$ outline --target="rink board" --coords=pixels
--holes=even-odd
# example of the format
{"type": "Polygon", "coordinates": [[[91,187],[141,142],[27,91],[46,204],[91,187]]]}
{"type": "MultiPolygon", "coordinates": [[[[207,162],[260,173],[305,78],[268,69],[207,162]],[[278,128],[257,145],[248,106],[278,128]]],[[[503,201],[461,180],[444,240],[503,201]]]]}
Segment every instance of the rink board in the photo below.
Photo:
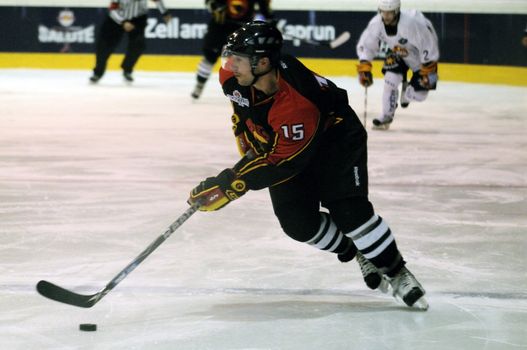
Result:
{"type": "MultiPolygon", "coordinates": [[[[523,67],[476,65],[447,63],[440,63],[439,74],[441,81],[500,84],[518,86],[527,86],[527,68],[523,67]]],[[[82,69],[91,70],[95,62],[94,54],[83,54],[23,53],[0,53],[0,68],[34,68],[57,69],[82,69]]],[[[150,71],[192,72],[196,70],[201,56],[144,55],[137,64],[136,70],[150,71]]],[[[311,69],[323,75],[330,76],[356,76],[357,60],[347,59],[328,59],[302,58],[303,62],[311,69]]],[[[109,59],[109,70],[119,70],[123,55],[115,54],[109,59]]],[[[382,77],[381,69],[382,61],[376,61],[374,65],[374,76],[378,78],[382,77]]]]}
{"type": "MultiPolygon", "coordinates": [[[[99,26],[107,14],[106,8],[0,6],[0,30],[2,37],[0,44],[0,52],[49,53],[75,54],[84,53],[93,53],[99,26]]],[[[442,62],[487,65],[512,66],[526,66],[527,58],[527,50],[522,46],[521,41],[527,19],[527,15],[522,13],[512,13],[507,14],[424,12],[435,27],[438,37],[442,62]]],[[[374,11],[277,10],[274,15],[278,20],[277,26],[284,34],[284,51],[300,57],[340,59],[356,59],[355,46],[361,33],[375,14],[374,11]],[[335,49],[304,44],[298,40],[293,40],[292,36],[302,39],[319,41],[332,40],[347,30],[351,36],[347,42],[335,49]]],[[[146,54],[159,55],[194,56],[201,55],[203,41],[210,15],[204,7],[193,9],[171,9],[172,19],[169,23],[164,23],[157,10],[151,9],[145,30],[146,44],[146,54]]],[[[123,40],[116,50],[117,53],[123,53],[127,41],[123,40]]]]}

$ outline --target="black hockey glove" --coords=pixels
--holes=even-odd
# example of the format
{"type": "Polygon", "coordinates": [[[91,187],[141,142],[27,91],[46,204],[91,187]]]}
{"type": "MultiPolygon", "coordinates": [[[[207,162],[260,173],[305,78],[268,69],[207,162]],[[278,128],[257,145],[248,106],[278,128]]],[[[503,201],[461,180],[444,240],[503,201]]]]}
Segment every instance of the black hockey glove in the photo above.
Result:
{"type": "Polygon", "coordinates": [[[222,24],[225,22],[226,16],[226,5],[225,1],[217,0],[206,0],[206,4],[209,11],[212,15],[214,22],[219,23],[217,24],[222,24]]]}
{"type": "Polygon", "coordinates": [[[373,79],[371,71],[372,70],[372,66],[371,62],[367,61],[361,61],[359,65],[357,65],[357,69],[359,82],[362,86],[367,87],[371,86],[373,83],[373,79]]]}
{"type": "Polygon", "coordinates": [[[410,82],[410,85],[414,87],[415,91],[422,91],[435,90],[437,83],[438,79],[437,70],[437,62],[431,62],[421,65],[420,70],[414,73],[410,82]]]}
{"type": "Polygon", "coordinates": [[[200,203],[199,211],[214,211],[222,208],[232,201],[239,198],[247,192],[246,185],[244,181],[236,178],[234,171],[228,168],[223,171],[215,177],[210,177],[201,182],[201,183],[190,192],[190,196],[187,202],[191,205],[195,203],[200,203]]]}

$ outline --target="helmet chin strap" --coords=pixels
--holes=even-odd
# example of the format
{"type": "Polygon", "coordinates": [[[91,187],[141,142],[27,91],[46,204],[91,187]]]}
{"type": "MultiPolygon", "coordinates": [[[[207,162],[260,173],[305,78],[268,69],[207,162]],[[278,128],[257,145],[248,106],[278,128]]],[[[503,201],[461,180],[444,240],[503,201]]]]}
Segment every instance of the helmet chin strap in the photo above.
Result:
{"type": "Polygon", "coordinates": [[[253,85],[257,82],[260,77],[265,75],[272,71],[273,69],[273,67],[270,67],[269,70],[266,71],[262,73],[255,73],[254,68],[251,69],[251,72],[254,77],[253,81],[252,81],[251,85],[253,85]]]}
{"type": "Polygon", "coordinates": [[[251,86],[255,84],[261,76],[263,76],[267,74],[272,71],[274,67],[271,65],[270,65],[268,70],[264,72],[260,73],[256,73],[255,71],[258,64],[259,60],[261,57],[256,56],[252,56],[251,59],[251,72],[254,77],[253,81],[251,82],[251,86]]]}

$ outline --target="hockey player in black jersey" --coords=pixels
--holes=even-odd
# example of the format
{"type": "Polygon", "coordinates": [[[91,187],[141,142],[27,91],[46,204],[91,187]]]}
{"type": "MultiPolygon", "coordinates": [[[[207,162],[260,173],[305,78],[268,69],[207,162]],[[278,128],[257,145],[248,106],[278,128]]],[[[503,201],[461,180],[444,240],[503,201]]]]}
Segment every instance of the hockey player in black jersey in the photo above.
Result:
{"type": "Polygon", "coordinates": [[[203,91],[205,84],[209,78],[213,68],[219,57],[223,46],[227,40],[227,36],[239,28],[245,23],[253,20],[255,15],[256,7],[258,5],[258,11],[267,19],[271,19],[272,15],[270,7],[270,0],[236,0],[232,1],[222,0],[206,0],[206,5],[211,15],[210,19],[207,26],[207,32],[204,38],[203,45],[203,57],[198,66],[196,80],[196,84],[191,94],[193,99],[199,99],[203,91]]]}
{"type": "Polygon", "coordinates": [[[346,262],[357,259],[366,283],[370,288],[386,290],[390,284],[394,295],[409,305],[427,309],[423,288],[406,266],[389,226],[383,218],[376,214],[368,196],[367,147],[367,133],[348,103],[347,92],[329,80],[309,70],[297,58],[281,54],[282,35],[275,27],[265,22],[256,21],[247,24],[230,35],[222,54],[221,84],[234,109],[232,117],[234,132],[242,157],[237,164],[220,172],[217,176],[207,178],[190,192],[189,203],[200,203],[200,211],[217,210],[244,195],[247,191],[268,188],[274,211],[284,231],[289,237],[324,251],[336,254],[340,261],[346,262]]]}

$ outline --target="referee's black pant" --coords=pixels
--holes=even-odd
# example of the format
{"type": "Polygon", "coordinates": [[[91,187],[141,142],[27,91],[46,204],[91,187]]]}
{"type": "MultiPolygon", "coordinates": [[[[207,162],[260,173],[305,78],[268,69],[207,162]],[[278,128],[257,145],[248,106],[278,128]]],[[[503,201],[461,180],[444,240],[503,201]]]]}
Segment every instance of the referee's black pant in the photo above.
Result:
{"type": "MultiPolygon", "coordinates": [[[[95,75],[102,76],[105,72],[108,60],[110,56],[114,51],[121,40],[125,32],[122,25],[117,24],[114,20],[107,16],[102,25],[99,32],[96,45],[96,65],[93,70],[95,75]]],[[[128,42],[124,59],[121,65],[124,73],[132,73],[133,68],[145,49],[145,29],[147,21],[147,16],[145,15],[129,20],[134,24],[135,28],[128,33],[128,42]]]]}

